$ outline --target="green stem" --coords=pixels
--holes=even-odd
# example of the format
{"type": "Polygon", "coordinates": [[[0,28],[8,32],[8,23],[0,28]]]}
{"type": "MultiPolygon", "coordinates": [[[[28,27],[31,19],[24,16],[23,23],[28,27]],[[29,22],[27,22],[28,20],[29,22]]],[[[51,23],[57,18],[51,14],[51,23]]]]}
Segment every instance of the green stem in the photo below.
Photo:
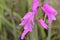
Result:
{"type": "Polygon", "coordinates": [[[45,36],[46,37],[44,29],[41,27],[40,26],[40,31],[42,35],[42,40],[45,40],[45,36]]]}
{"type": "MultiPolygon", "coordinates": [[[[30,40],[38,40],[38,36],[37,25],[36,14],[35,17],[35,25],[33,27],[33,32],[31,32],[30,36],[30,40]]],[[[34,0],[28,0],[28,11],[31,11],[32,5],[32,1],[34,0]]]]}
{"type": "Polygon", "coordinates": [[[48,39],[46,40],[51,40],[51,23],[49,23],[49,27],[48,34],[48,39]]]}
{"type": "MultiPolygon", "coordinates": [[[[48,39],[46,40],[51,40],[51,23],[47,24],[49,25],[48,35],[48,39]]],[[[52,0],[46,0],[46,3],[51,5],[52,0]]]]}
{"type": "Polygon", "coordinates": [[[38,40],[38,34],[37,25],[36,16],[35,18],[35,25],[33,27],[33,31],[30,36],[30,40],[38,40]]]}
{"type": "Polygon", "coordinates": [[[5,40],[7,40],[7,35],[5,27],[3,30],[4,37],[3,35],[4,39],[5,40]]]}
{"type": "MultiPolygon", "coordinates": [[[[45,40],[46,38],[45,29],[41,27],[40,28],[42,36],[42,40],[45,40]]],[[[46,16],[47,18],[46,13],[43,18],[44,22],[46,22],[46,16]]],[[[43,4],[45,0],[41,0],[40,4],[42,5],[43,4]]],[[[43,12],[43,11],[41,13],[45,14],[43,12]]],[[[40,9],[40,11],[41,11],[41,10],[40,9]]]]}
{"type": "Polygon", "coordinates": [[[45,21],[46,21],[46,17],[47,17],[45,13],[44,20],[45,21]]]}
{"type": "MultiPolygon", "coordinates": [[[[41,28],[42,40],[45,40],[46,35],[44,30],[45,29],[41,28]]],[[[45,14],[44,19],[44,23],[46,21],[46,17],[47,17],[45,14]]]]}

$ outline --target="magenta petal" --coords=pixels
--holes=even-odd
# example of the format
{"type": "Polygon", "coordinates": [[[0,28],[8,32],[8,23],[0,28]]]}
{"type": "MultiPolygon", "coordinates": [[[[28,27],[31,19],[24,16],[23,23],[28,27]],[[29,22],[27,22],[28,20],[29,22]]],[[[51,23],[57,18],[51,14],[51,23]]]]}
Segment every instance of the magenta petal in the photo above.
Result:
{"type": "Polygon", "coordinates": [[[55,15],[53,15],[51,14],[42,7],[41,6],[42,9],[48,17],[48,20],[51,24],[53,20],[56,20],[55,15]]]}
{"type": "Polygon", "coordinates": [[[26,15],[22,18],[25,19],[29,19],[32,15],[34,13],[31,12],[30,12],[26,13],[26,15]]]}
{"type": "Polygon", "coordinates": [[[43,4],[43,6],[42,7],[48,12],[54,15],[58,14],[57,13],[57,12],[54,8],[47,4],[43,4]]]}
{"type": "Polygon", "coordinates": [[[24,28],[25,29],[30,31],[31,33],[32,31],[32,27],[31,23],[27,23],[24,28]]]}
{"type": "Polygon", "coordinates": [[[38,0],[33,0],[32,11],[36,13],[35,14],[38,12],[38,8],[39,4],[38,0]]]}
{"type": "Polygon", "coordinates": [[[48,30],[49,28],[47,24],[41,19],[40,18],[38,22],[42,25],[43,29],[44,28],[48,30]]]}
{"type": "Polygon", "coordinates": [[[30,31],[28,30],[24,30],[21,36],[21,39],[24,39],[25,35],[30,31]]]}
{"type": "Polygon", "coordinates": [[[53,20],[56,20],[55,16],[50,14],[48,16],[48,20],[51,24],[53,20]]]}
{"type": "Polygon", "coordinates": [[[46,8],[42,7],[41,8],[45,13],[46,15],[50,14],[44,9],[46,8]]]}
{"type": "Polygon", "coordinates": [[[18,25],[20,26],[24,26],[26,24],[27,20],[22,20],[22,22],[18,25]]]}

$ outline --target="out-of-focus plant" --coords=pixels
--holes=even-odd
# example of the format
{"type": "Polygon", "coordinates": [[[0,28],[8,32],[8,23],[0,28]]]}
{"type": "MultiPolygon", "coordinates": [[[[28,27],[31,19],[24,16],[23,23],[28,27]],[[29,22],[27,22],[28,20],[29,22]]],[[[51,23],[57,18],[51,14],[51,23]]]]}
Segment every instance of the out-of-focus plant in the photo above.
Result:
{"type": "MultiPolygon", "coordinates": [[[[0,0],[0,40],[20,40],[20,36],[21,36],[23,30],[23,27],[21,28],[21,27],[19,27],[19,24],[21,22],[22,18],[25,14],[28,11],[31,11],[31,8],[32,8],[32,0],[0,0]]],[[[31,33],[29,33],[26,35],[25,40],[31,40],[33,39],[36,40],[37,39],[37,40],[47,40],[48,37],[47,36],[48,36],[48,31],[42,28],[42,27],[40,27],[40,25],[36,22],[37,24],[35,26],[37,25],[37,27],[33,29],[34,32],[31,33]],[[31,34],[31,35],[30,35],[31,34]],[[35,38],[36,38],[36,39],[35,38]],[[37,38],[38,38],[38,39],[37,38]]],[[[57,32],[58,29],[57,29],[58,27],[57,28],[54,28],[52,25],[51,32],[50,32],[51,33],[50,36],[51,36],[51,40],[60,40],[60,35],[57,32]],[[54,30],[52,31],[52,30],[54,30]],[[52,32],[54,32],[52,33],[52,32]]],[[[43,18],[45,22],[47,23],[46,20],[47,17],[45,18],[45,16],[43,15],[43,13],[39,5],[38,15],[37,16],[36,19],[43,18]]],[[[55,5],[55,0],[53,0],[52,6],[56,8],[56,5],[55,5]]],[[[58,22],[57,21],[53,23],[53,25],[58,22]]],[[[40,2],[41,5],[42,3],[41,0],[38,1],[40,2]]],[[[43,0],[44,1],[44,0],[43,0]]],[[[36,21],[37,21],[37,20],[36,21]]],[[[48,40],[49,40],[49,39],[48,40]]]]}

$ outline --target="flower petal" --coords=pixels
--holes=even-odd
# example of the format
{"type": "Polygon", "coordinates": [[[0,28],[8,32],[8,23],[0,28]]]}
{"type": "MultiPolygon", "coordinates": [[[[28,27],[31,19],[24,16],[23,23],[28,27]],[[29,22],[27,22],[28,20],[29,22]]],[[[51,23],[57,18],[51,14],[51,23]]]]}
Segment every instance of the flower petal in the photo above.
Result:
{"type": "Polygon", "coordinates": [[[30,12],[26,13],[26,15],[22,18],[25,19],[29,19],[32,15],[34,13],[31,12],[30,12]]]}
{"type": "Polygon", "coordinates": [[[27,22],[27,20],[22,20],[22,22],[18,25],[20,26],[24,26],[27,22]]]}
{"type": "Polygon", "coordinates": [[[32,27],[31,23],[28,22],[25,26],[24,29],[29,30],[31,33],[32,31],[32,27]]]}
{"type": "Polygon", "coordinates": [[[48,20],[51,24],[53,21],[54,20],[56,20],[55,16],[50,14],[48,16],[48,20]]]}
{"type": "Polygon", "coordinates": [[[41,24],[42,27],[48,30],[49,28],[47,24],[41,19],[38,20],[39,24],[41,24]]]}
{"type": "Polygon", "coordinates": [[[50,13],[54,15],[58,14],[57,13],[57,12],[54,8],[47,4],[43,4],[42,8],[43,6],[45,10],[50,13]]]}
{"type": "Polygon", "coordinates": [[[44,9],[44,7],[41,7],[42,9],[48,17],[48,20],[51,24],[53,20],[56,20],[55,15],[50,14],[49,12],[44,9]]]}
{"type": "Polygon", "coordinates": [[[24,39],[25,35],[30,31],[25,29],[22,34],[21,37],[21,39],[24,39]]]}
{"type": "Polygon", "coordinates": [[[36,14],[38,11],[39,4],[38,0],[33,0],[32,11],[36,14]]]}
{"type": "Polygon", "coordinates": [[[50,13],[46,11],[44,7],[41,7],[41,8],[45,13],[48,17],[48,13],[49,15],[50,13]]]}

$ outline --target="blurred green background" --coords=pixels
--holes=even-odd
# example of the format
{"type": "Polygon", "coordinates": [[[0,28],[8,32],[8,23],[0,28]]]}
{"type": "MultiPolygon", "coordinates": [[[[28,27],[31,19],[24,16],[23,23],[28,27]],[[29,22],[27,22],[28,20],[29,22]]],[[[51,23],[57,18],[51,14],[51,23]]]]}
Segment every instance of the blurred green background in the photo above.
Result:
{"type": "MultiPolygon", "coordinates": [[[[25,15],[26,12],[31,11],[31,7],[32,7],[32,0],[0,0],[0,40],[21,40],[20,37],[23,31],[23,27],[20,27],[19,24],[21,22],[22,18],[25,15]]],[[[51,5],[52,5],[52,7],[54,7],[58,12],[57,16],[56,16],[57,20],[52,23],[51,34],[50,35],[51,35],[51,39],[50,40],[60,40],[60,0],[51,0],[51,5]]],[[[48,31],[42,28],[42,27],[40,27],[40,25],[37,23],[37,28],[36,29],[34,29],[35,31],[34,33],[37,33],[37,36],[36,37],[34,36],[35,34],[31,36],[30,34],[32,34],[32,33],[29,33],[26,35],[25,40],[47,40],[48,37],[48,31]],[[37,38],[39,38],[37,39],[37,38]]],[[[43,13],[41,12],[41,9],[39,8],[39,12],[38,12],[37,18],[43,18],[44,16],[43,16],[43,13]]],[[[39,0],[40,4],[42,4],[41,0],[39,0]]],[[[50,1],[49,1],[50,2],[50,1]]],[[[49,40],[49,39],[48,40],[49,40]]]]}

